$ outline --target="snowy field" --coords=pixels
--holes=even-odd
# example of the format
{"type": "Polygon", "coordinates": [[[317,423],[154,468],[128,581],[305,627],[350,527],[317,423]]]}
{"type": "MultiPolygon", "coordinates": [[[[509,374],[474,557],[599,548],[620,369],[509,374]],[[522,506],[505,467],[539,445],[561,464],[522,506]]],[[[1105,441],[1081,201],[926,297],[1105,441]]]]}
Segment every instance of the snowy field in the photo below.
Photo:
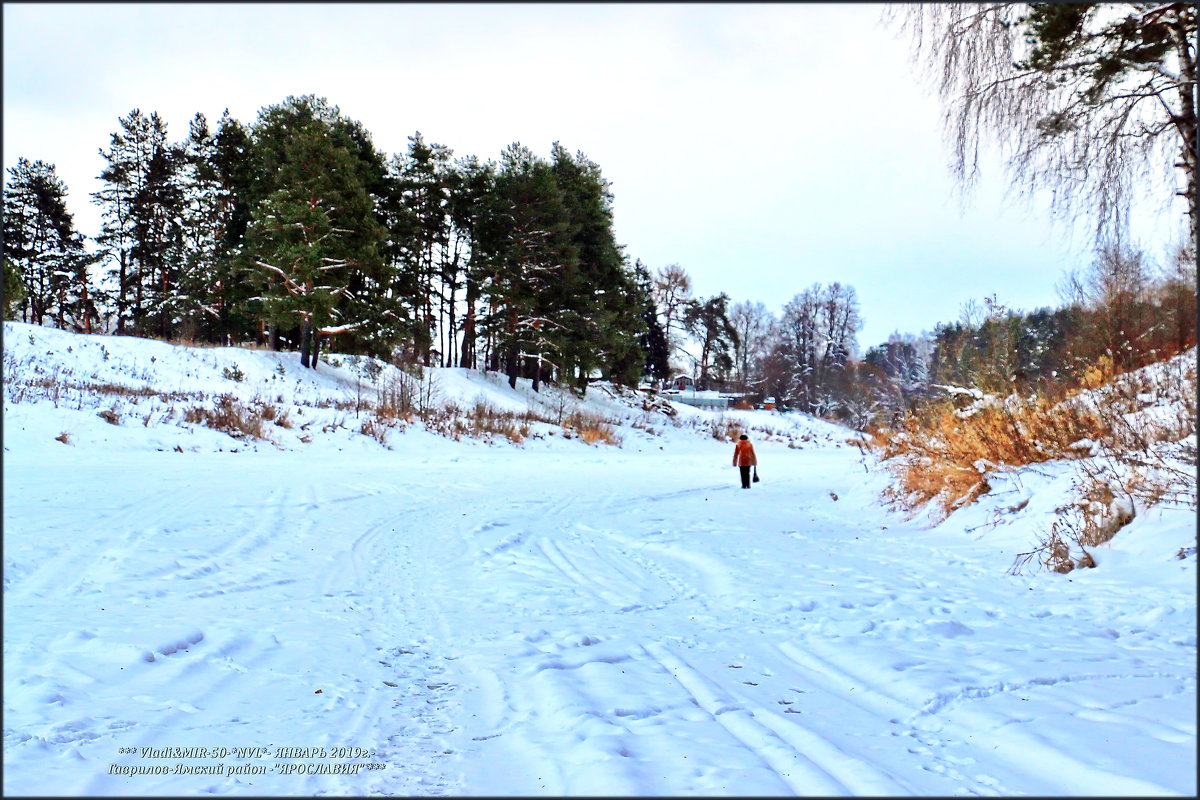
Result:
{"type": "MultiPolygon", "coordinates": [[[[993,492],[933,529],[882,508],[883,471],[847,441],[852,432],[800,415],[736,411],[758,450],[762,482],[741,491],[728,444],[705,432],[715,414],[682,407],[675,421],[592,391],[580,408],[617,419],[621,445],[587,445],[549,423],[534,423],[523,444],[448,439],[413,426],[380,442],[355,430],[356,412],[318,405],[321,398],[356,399],[365,389],[348,368],[303,372],[293,355],[80,336],[5,322],[4,489],[4,795],[1196,795],[1196,559],[1174,556],[1195,543],[1195,512],[1166,508],[1143,513],[1097,553],[1098,568],[1011,576],[1006,570],[1071,492],[1068,465],[1048,464],[995,481],[993,492]],[[168,409],[217,392],[284,399],[295,427],[272,430],[272,442],[248,442],[172,417],[168,409]],[[173,399],[16,390],[50,375],[58,385],[112,382],[178,393],[173,399]]],[[[518,409],[569,402],[464,370],[436,370],[440,399],[518,409]]]]}

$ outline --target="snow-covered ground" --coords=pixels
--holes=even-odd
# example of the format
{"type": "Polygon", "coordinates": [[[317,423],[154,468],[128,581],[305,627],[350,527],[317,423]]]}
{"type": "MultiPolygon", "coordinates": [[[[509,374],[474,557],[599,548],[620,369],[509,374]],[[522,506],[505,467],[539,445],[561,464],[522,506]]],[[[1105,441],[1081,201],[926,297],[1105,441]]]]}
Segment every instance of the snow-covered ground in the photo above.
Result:
{"type": "Polygon", "coordinates": [[[363,376],[350,365],[304,372],[293,355],[85,336],[4,323],[4,793],[8,795],[407,795],[1194,795],[1196,791],[1196,557],[1174,557],[1195,542],[1195,512],[1163,507],[1140,515],[1099,551],[1097,569],[1012,576],[1007,569],[1070,491],[1067,465],[1047,464],[993,482],[993,492],[933,529],[882,509],[883,472],[847,440],[851,432],[800,415],[677,408],[674,420],[593,387],[586,403],[551,391],[531,402],[528,387],[463,370],[433,370],[425,380],[440,401],[561,415],[569,407],[616,419],[620,445],[587,445],[552,422],[532,422],[524,442],[455,440],[410,425],[379,440],[359,432],[363,376]],[[252,442],[180,420],[183,409],[224,393],[278,404],[293,426],[269,426],[272,442],[252,442]],[[708,434],[711,422],[746,425],[758,451],[762,482],[741,491],[728,444],[708,434]],[[138,397],[69,387],[103,382],[154,389],[138,397]]]}

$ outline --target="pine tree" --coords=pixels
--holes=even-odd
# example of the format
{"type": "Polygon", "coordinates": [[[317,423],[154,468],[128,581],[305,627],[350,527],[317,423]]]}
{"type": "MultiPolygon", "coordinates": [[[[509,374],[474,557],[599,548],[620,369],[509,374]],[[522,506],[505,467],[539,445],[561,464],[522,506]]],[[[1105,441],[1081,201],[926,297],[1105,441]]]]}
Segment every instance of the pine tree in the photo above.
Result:
{"type": "Polygon", "coordinates": [[[91,332],[93,323],[97,319],[96,296],[88,270],[99,258],[87,252],[83,236],[75,231],[73,219],[66,206],[67,186],[58,178],[53,164],[19,158],[16,166],[8,170],[10,178],[4,193],[4,245],[6,306],[10,301],[8,290],[20,287],[20,300],[16,304],[24,321],[40,325],[49,321],[57,327],[91,332]]]}
{"type": "Polygon", "coordinates": [[[452,151],[443,145],[426,143],[419,131],[409,138],[409,147],[405,158],[394,158],[390,165],[390,176],[399,200],[396,214],[388,223],[396,249],[397,267],[403,276],[401,282],[412,288],[406,299],[416,320],[413,332],[415,349],[421,362],[427,366],[432,365],[432,352],[436,343],[443,364],[447,355],[445,315],[459,286],[460,246],[451,224],[450,206],[455,176],[451,163],[452,151]]]}
{"type": "Polygon", "coordinates": [[[563,334],[576,321],[564,318],[561,295],[572,287],[569,277],[578,257],[569,237],[569,222],[562,195],[550,165],[516,142],[502,152],[492,203],[478,233],[482,259],[488,270],[483,289],[489,306],[483,319],[485,329],[495,342],[495,354],[502,357],[510,385],[514,387],[526,360],[536,385],[545,370],[561,371],[563,334]]]}
{"type": "Polygon", "coordinates": [[[302,366],[315,368],[314,333],[333,321],[336,299],[347,292],[344,277],[330,273],[346,270],[346,261],[331,255],[338,249],[331,215],[315,192],[306,192],[301,189],[279,189],[259,205],[246,237],[246,252],[254,259],[253,265],[261,270],[260,281],[266,286],[261,299],[265,318],[272,323],[288,325],[298,319],[302,329],[300,349],[302,366]]]}
{"type": "Polygon", "coordinates": [[[563,344],[566,363],[576,373],[580,386],[585,386],[587,377],[597,368],[604,377],[631,383],[637,380],[644,355],[638,343],[643,327],[642,315],[645,310],[636,293],[636,281],[614,237],[611,187],[598,166],[579,151],[574,157],[556,141],[552,147],[552,162],[556,182],[563,197],[567,213],[570,240],[577,257],[565,303],[569,321],[575,323],[567,329],[563,344]]]}
{"type": "Polygon", "coordinates": [[[3,259],[3,319],[8,320],[16,318],[18,310],[23,304],[27,294],[20,270],[6,255],[3,259]]]}
{"type": "MultiPolygon", "coordinates": [[[[389,292],[393,277],[381,251],[388,233],[380,221],[385,217],[382,200],[387,188],[386,165],[360,124],[342,116],[339,110],[320,97],[290,97],[281,104],[263,108],[253,129],[251,152],[251,178],[247,192],[253,220],[246,233],[238,264],[263,281],[261,262],[282,268],[272,247],[281,246],[269,231],[280,219],[320,227],[313,214],[317,208],[329,218],[329,235],[321,241],[322,257],[342,265],[330,290],[338,289],[327,325],[316,322],[322,315],[315,309],[310,317],[295,316],[295,326],[279,332],[296,336],[305,351],[305,318],[312,335],[339,335],[338,346],[348,352],[387,356],[405,332],[403,314],[389,292]],[[309,212],[301,212],[301,203],[307,204],[309,212]]],[[[289,316],[271,312],[270,322],[284,326],[289,316]]],[[[264,287],[265,295],[285,293],[284,286],[264,287]]]]}
{"type": "Polygon", "coordinates": [[[182,332],[189,337],[195,337],[206,331],[212,331],[220,319],[220,294],[223,275],[221,267],[224,256],[224,238],[229,227],[233,208],[232,188],[223,182],[218,168],[216,132],[211,131],[204,115],[198,112],[190,123],[188,137],[181,149],[181,162],[178,175],[181,192],[181,208],[180,229],[183,251],[175,299],[182,332]]]}
{"type": "Polygon", "coordinates": [[[711,368],[720,382],[733,366],[732,351],[738,341],[738,335],[729,319],[729,298],[724,292],[713,297],[692,302],[684,312],[684,322],[687,329],[701,344],[701,352],[698,364],[699,370],[698,383],[701,389],[709,388],[711,368]]]}
{"type": "Polygon", "coordinates": [[[637,295],[643,307],[642,318],[645,327],[639,342],[645,357],[641,372],[657,381],[666,380],[669,376],[669,348],[664,330],[659,322],[659,312],[653,298],[653,280],[649,271],[638,259],[634,266],[637,295]]]}
{"type": "Polygon", "coordinates": [[[182,232],[179,223],[183,210],[183,196],[177,174],[182,162],[179,150],[168,142],[165,122],[154,112],[148,118],[136,108],[119,121],[122,130],[112,134],[109,151],[100,151],[108,165],[99,177],[109,185],[92,195],[103,209],[102,234],[97,239],[117,262],[110,274],[116,278],[117,334],[125,333],[128,327],[142,334],[154,332],[165,337],[172,335],[177,313],[175,295],[183,253],[182,232]]]}
{"type": "MultiPolygon", "coordinates": [[[[164,339],[174,338],[178,326],[189,309],[184,296],[180,294],[181,283],[185,280],[186,252],[182,221],[184,214],[184,188],[181,181],[180,169],[183,165],[183,153],[180,146],[164,143],[151,151],[146,170],[146,184],[135,198],[134,211],[136,239],[133,251],[134,258],[143,265],[144,289],[144,318],[138,330],[146,334],[153,333],[164,339]]],[[[165,138],[166,129],[163,123],[161,130],[165,138]]],[[[157,115],[152,115],[152,121],[157,123],[157,115]]]]}
{"type": "Polygon", "coordinates": [[[239,270],[238,254],[241,250],[250,219],[254,175],[251,131],[245,125],[229,116],[227,109],[217,123],[210,151],[206,153],[222,202],[219,208],[211,209],[224,226],[221,230],[215,259],[213,281],[209,288],[207,308],[214,313],[205,315],[204,321],[208,323],[206,337],[210,341],[228,344],[252,336],[258,332],[249,300],[252,290],[239,270]]]}
{"type": "Polygon", "coordinates": [[[456,179],[450,198],[450,214],[454,229],[463,239],[467,251],[462,271],[462,279],[465,308],[461,323],[462,337],[459,366],[469,368],[478,368],[478,317],[482,300],[482,284],[490,273],[487,246],[484,241],[491,220],[494,215],[497,197],[495,189],[496,165],[493,161],[481,162],[473,155],[458,160],[454,168],[456,179]]]}

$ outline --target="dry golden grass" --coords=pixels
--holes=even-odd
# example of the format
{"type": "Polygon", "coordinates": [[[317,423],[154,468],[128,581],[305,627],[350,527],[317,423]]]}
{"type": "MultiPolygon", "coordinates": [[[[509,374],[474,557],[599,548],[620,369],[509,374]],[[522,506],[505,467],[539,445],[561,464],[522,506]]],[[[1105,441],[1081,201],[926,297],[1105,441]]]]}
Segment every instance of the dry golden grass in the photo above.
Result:
{"type": "Polygon", "coordinates": [[[586,412],[576,411],[564,419],[563,426],[566,430],[572,432],[587,444],[599,444],[620,445],[622,440],[609,423],[602,417],[586,412]]]}
{"type": "Polygon", "coordinates": [[[910,511],[929,504],[946,515],[988,491],[987,472],[1057,459],[1078,459],[1077,500],[1056,510],[1054,522],[1038,533],[1037,546],[1014,560],[1013,573],[1032,565],[1063,573],[1097,564],[1089,550],[1107,542],[1132,521],[1137,510],[1166,502],[1195,507],[1196,364],[1186,357],[1151,369],[1113,376],[1111,363],[1104,359],[1085,372],[1081,386],[1060,388],[1057,395],[976,400],[967,408],[958,408],[949,400],[933,402],[906,417],[896,429],[872,430],[867,444],[887,460],[896,480],[887,493],[892,502],[910,511]]]}
{"type": "Polygon", "coordinates": [[[742,425],[734,420],[727,419],[723,416],[719,416],[712,421],[710,431],[712,438],[718,441],[731,442],[735,442],[741,434],[745,432],[742,425]]]}
{"type": "Polygon", "coordinates": [[[1155,442],[1175,441],[1195,429],[1194,369],[1176,376],[1158,377],[1153,387],[1145,374],[1111,376],[1111,367],[1103,362],[1085,374],[1085,386],[1107,380],[1101,390],[1072,387],[1052,396],[1044,394],[1023,398],[1014,396],[959,410],[951,400],[933,401],[907,417],[894,429],[871,430],[868,444],[890,463],[898,482],[891,496],[911,509],[936,499],[947,512],[975,497],[987,487],[979,484],[980,476],[989,469],[1020,466],[1054,459],[1087,458],[1094,454],[1092,443],[1122,452],[1146,452],[1155,442]],[[1162,400],[1146,400],[1147,396],[1176,398],[1177,418],[1168,420],[1160,413],[1139,421],[1132,421],[1131,413],[1162,400]]]}
{"type": "Polygon", "coordinates": [[[5,383],[11,402],[18,403],[40,398],[59,400],[71,393],[86,395],[103,395],[132,398],[135,402],[138,398],[156,398],[168,402],[200,399],[204,395],[200,392],[162,391],[145,387],[133,387],[110,383],[74,381],[57,376],[51,376],[14,382],[10,376],[6,376],[5,383]]]}
{"type": "Polygon", "coordinates": [[[264,430],[265,419],[261,409],[245,405],[229,394],[218,396],[215,407],[194,406],[185,410],[183,416],[185,422],[200,424],[228,434],[237,438],[247,438],[265,440],[269,439],[264,430]]]}
{"type": "Polygon", "coordinates": [[[1020,466],[1054,459],[1079,457],[1088,451],[1073,446],[1084,440],[1100,441],[1112,437],[1114,423],[1105,415],[1078,404],[1062,403],[1043,396],[1025,398],[1014,397],[965,413],[948,401],[932,403],[904,419],[897,430],[878,430],[871,432],[869,442],[885,460],[890,460],[899,483],[892,497],[911,509],[936,500],[947,513],[979,496],[988,489],[982,473],[1000,466],[1020,466]]]}
{"type": "Polygon", "coordinates": [[[387,446],[388,427],[380,421],[378,417],[366,417],[363,421],[360,427],[359,433],[375,439],[382,445],[387,446]]]}
{"type": "Polygon", "coordinates": [[[1018,574],[1029,565],[1035,563],[1056,573],[1063,574],[1082,568],[1094,568],[1096,564],[1095,558],[1088,550],[1111,540],[1120,528],[1132,520],[1132,512],[1122,508],[1115,510],[1110,506],[1104,507],[1112,513],[1096,513],[1095,509],[1087,509],[1082,504],[1058,510],[1059,516],[1048,529],[1039,534],[1037,548],[1017,556],[1009,570],[1010,574],[1018,574]]]}
{"type": "Polygon", "coordinates": [[[457,440],[465,437],[489,439],[495,436],[503,437],[515,444],[521,444],[530,434],[529,422],[540,419],[530,411],[519,413],[499,410],[483,402],[478,402],[469,409],[464,410],[452,403],[437,407],[430,407],[418,414],[429,431],[457,440]]]}

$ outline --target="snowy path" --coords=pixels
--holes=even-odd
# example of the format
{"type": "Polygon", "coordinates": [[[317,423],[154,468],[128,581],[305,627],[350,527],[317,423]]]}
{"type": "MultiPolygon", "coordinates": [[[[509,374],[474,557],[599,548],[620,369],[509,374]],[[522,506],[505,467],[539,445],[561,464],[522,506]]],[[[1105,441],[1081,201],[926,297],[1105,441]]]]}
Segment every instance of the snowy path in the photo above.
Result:
{"type": "Polygon", "coordinates": [[[879,478],[865,474],[854,448],[759,446],[765,482],[739,490],[725,444],[699,440],[667,451],[545,450],[457,445],[415,433],[411,452],[309,456],[303,453],[132,453],[89,459],[64,447],[59,458],[5,456],[5,793],[137,794],[906,795],[1187,795],[1195,793],[1195,591],[1124,583],[1098,569],[1061,578],[1005,576],[1011,553],[983,539],[907,525],[873,505],[879,478]],[[365,747],[384,768],[346,774],[120,775],[110,765],[276,765],[276,758],[157,759],[118,753],[118,747],[365,747]]]}

